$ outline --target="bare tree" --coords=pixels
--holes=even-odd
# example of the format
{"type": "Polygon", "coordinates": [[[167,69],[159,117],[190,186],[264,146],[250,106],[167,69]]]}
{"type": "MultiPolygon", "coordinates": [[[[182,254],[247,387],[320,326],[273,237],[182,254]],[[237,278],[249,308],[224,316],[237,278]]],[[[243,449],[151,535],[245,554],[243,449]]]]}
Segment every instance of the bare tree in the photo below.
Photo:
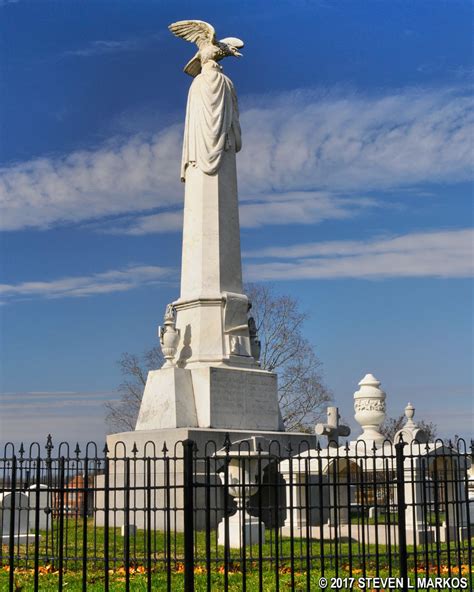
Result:
{"type": "Polygon", "coordinates": [[[261,345],[260,361],[263,368],[278,372],[279,392],[279,404],[287,431],[313,431],[314,425],[325,413],[325,406],[332,398],[330,391],[324,386],[321,374],[321,363],[316,354],[314,345],[302,336],[302,330],[308,315],[300,310],[298,301],[290,296],[277,294],[271,286],[262,284],[248,284],[245,290],[252,305],[251,314],[255,320],[261,345]]]}
{"type": "MultiPolygon", "coordinates": [[[[255,320],[261,345],[261,366],[265,369],[278,372],[279,386],[279,403],[287,431],[313,431],[314,425],[325,412],[325,406],[333,397],[323,383],[320,371],[321,363],[316,355],[314,347],[301,333],[307,315],[300,311],[298,301],[290,296],[277,294],[271,286],[257,284],[246,285],[246,292],[252,304],[251,314],[255,320]]],[[[160,347],[156,346],[145,353],[141,359],[132,354],[124,353],[118,362],[125,380],[119,387],[120,397],[119,401],[106,403],[108,412],[106,418],[107,423],[113,431],[130,430],[134,429],[147,376],[147,371],[161,366],[163,362],[160,347]]]]}
{"type": "MultiPolygon", "coordinates": [[[[396,418],[386,418],[380,429],[380,433],[387,439],[393,442],[397,432],[402,429],[406,422],[406,416],[403,414],[396,418]]],[[[416,422],[417,427],[423,430],[428,436],[428,442],[434,442],[437,436],[438,426],[434,423],[421,420],[416,422]]]]}
{"type": "Polygon", "coordinates": [[[117,401],[111,401],[104,403],[107,410],[106,422],[113,432],[134,430],[139,411],[144,389],[146,382],[148,371],[161,367],[164,361],[160,346],[157,345],[144,353],[141,358],[133,354],[127,353],[123,353],[118,362],[124,381],[119,385],[118,390],[121,398],[117,401]]]}

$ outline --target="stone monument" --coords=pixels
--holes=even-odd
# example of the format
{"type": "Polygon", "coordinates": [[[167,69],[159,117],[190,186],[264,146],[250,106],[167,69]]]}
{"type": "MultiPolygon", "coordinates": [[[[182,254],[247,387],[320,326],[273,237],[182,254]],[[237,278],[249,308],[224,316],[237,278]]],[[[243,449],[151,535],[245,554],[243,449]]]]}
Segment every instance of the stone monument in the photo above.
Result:
{"type": "Polygon", "coordinates": [[[394,439],[395,444],[402,439],[405,443],[409,444],[413,442],[417,442],[421,444],[429,442],[428,434],[414,422],[415,409],[413,405],[409,402],[405,408],[404,413],[405,413],[406,421],[405,425],[395,434],[394,439]]]}
{"type": "Polygon", "coordinates": [[[233,83],[224,73],[218,62],[228,56],[239,57],[243,42],[235,37],[217,40],[214,27],[202,21],[190,20],[170,24],[172,34],[197,44],[198,52],[183,70],[193,78],[188,95],[181,167],[181,178],[185,186],[180,297],[167,306],[159,336],[165,361],[163,368],[149,372],[135,431],[108,437],[109,450],[120,440],[140,447],[147,441],[170,444],[188,437],[201,443],[212,438],[220,447],[227,431],[232,442],[258,434],[287,445],[291,439],[294,445],[303,440],[315,440],[314,435],[285,433],[279,409],[277,375],[260,367],[258,334],[253,319],[249,314],[251,303],[243,292],[237,183],[236,156],[242,146],[237,97],[233,83]]]}

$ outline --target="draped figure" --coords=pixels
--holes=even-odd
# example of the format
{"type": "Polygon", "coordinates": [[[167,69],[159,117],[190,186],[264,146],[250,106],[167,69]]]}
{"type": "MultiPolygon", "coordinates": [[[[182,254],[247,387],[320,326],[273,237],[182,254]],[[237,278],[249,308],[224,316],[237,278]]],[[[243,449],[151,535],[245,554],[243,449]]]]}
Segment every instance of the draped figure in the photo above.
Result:
{"type": "Polygon", "coordinates": [[[201,73],[194,78],[189,91],[185,123],[181,173],[181,180],[185,182],[187,169],[190,165],[198,167],[204,174],[213,175],[218,172],[224,153],[228,151],[238,152],[241,148],[241,134],[237,98],[233,83],[223,72],[219,64],[214,61],[209,61],[202,65],[201,73]]]}

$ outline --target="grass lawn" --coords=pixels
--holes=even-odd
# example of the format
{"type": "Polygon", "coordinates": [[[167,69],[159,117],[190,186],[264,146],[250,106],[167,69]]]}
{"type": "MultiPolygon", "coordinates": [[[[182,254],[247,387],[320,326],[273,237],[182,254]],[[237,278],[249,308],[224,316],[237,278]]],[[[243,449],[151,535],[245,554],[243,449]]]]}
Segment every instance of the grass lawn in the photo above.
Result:
{"type": "MultiPolygon", "coordinates": [[[[232,550],[229,558],[228,589],[232,591],[242,591],[244,578],[249,590],[275,592],[278,578],[281,590],[322,590],[318,583],[322,574],[329,580],[333,576],[358,578],[364,576],[396,577],[398,573],[398,558],[395,552],[382,546],[366,545],[364,557],[358,542],[322,542],[315,540],[280,538],[277,546],[273,532],[267,530],[267,541],[261,548],[263,562],[259,572],[259,546],[247,547],[243,556],[239,550],[232,550]]],[[[124,566],[125,542],[118,529],[109,528],[107,545],[105,528],[95,527],[92,520],[88,520],[85,528],[81,519],[65,522],[62,570],[59,555],[59,539],[53,523],[53,539],[43,531],[39,549],[39,590],[56,591],[62,576],[64,590],[82,591],[83,548],[87,550],[87,590],[97,592],[125,590],[126,573],[124,566]],[[108,548],[107,577],[104,560],[108,548]],[[106,576],[110,584],[106,589],[106,576]]],[[[172,592],[184,590],[184,538],[182,533],[173,533],[168,539],[163,532],[152,532],[151,543],[151,574],[153,591],[166,590],[169,581],[172,592]]],[[[450,550],[451,574],[448,567],[448,551],[445,545],[430,545],[428,557],[419,551],[415,558],[413,548],[409,548],[409,566],[411,580],[426,575],[428,565],[428,576],[469,577],[468,556],[469,542],[465,540],[461,547],[450,550]]],[[[207,540],[204,532],[197,532],[195,539],[195,590],[206,590],[209,578],[212,590],[224,590],[224,547],[218,546],[215,531],[207,540]]],[[[145,531],[138,531],[137,536],[130,539],[130,591],[147,591],[147,543],[145,531]]],[[[34,589],[34,545],[15,547],[14,591],[26,592],[34,589]]],[[[8,546],[3,546],[0,573],[0,591],[8,591],[9,585],[8,546]]]]}

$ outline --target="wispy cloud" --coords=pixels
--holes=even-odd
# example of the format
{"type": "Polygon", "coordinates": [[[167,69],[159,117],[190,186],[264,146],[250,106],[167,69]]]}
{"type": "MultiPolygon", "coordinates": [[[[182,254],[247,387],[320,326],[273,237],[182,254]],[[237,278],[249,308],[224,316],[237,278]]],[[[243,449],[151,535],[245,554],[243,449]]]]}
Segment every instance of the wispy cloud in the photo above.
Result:
{"type": "Polygon", "coordinates": [[[264,262],[248,262],[246,266],[246,275],[248,280],[363,278],[420,277],[455,278],[474,276],[474,231],[470,229],[457,230],[413,233],[391,238],[377,238],[367,241],[332,241],[291,245],[264,249],[260,251],[244,254],[249,259],[265,258],[264,262]]]}
{"type": "Polygon", "coordinates": [[[76,441],[82,445],[90,440],[100,443],[104,441],[106,431],[104,418],[105,414],[104,401],[116,398],[117,394],[112,391],[88,392],[78,392],[59,391],[38,393],[28,392],[0,393],[0,401],[2,408],[2,413],[0,419],[0,442],[4,443],[10,441],[16,443],[23,441],[27,444],[37,441],[42,447],[46,442],[46,436],[51,433],[55,447],[62,441],[68,441],[73,447],[76,441]]]}
{"type": "Polygon", "coordinates": [[[182,209],[175,211],[163,212],[143,216],[127,217],[120,219],[112,224],[105,225],[100,223],[95,224],[95,228],[109,234],[124,234],[134,236],[156,233],[175,232],[182,228],[183,213],[182,209]]]}
{"type": "Polygon", "coordinates": [[[145,285],[169,281],[174,278],[174,272],[168,268],[153,266],[131,266],[123,269],[107,271],[86,276],[78,276],[66,277],[55,280],[45,281],[29,281],[16,284],[0,284],[0,298],[5,302],[18,299],[36,298],[40,297],[48,299],[70,297],[80,297],[117,292],[127,291],[145,285]]]}
{"type": "Polygon", "coordinates": [[[158,206],[163,207],[180,202],[181,188],[178,180],[180,156],[179,144],[181,135],[180,128],[173,127],[152,137],[136,136],[125,143],[111,142],[97,150],[75,152],[63,158],[42,158],[0,170],[0,224],[2,229],[9,230],[27,227],[47,228],[53,225],[68,222],[77,222],[127,212],[148,210],[158,206]]]}
{"type": "Polygon", "coordinates": [[[401,187],[427,181],[449,181],[466,179],[472,176],[472,140],[474,128],[474,101],[470,93],[448,90],[426,90],[410,89],[379,97],[351,96],[323,96],[302,92],[282,96],[269,107],[262,98],[247,106],[242,119],[246,134],[246,144],[239,161],[239,167],[246,172],[242,175],[244,191],[250,188],[265,191],[272,187],[303,190],[326,189],[333,191],[355,191],[401,187]]]}
{"type": "MultiPolygon", "coordinates": [[[[472,139],[474,135],[473,100],[470,94],[452,90],[409,90],[394,94],[374,97],[354,95],[325,95],[303,92],[243,101],[242,122],[244,133],[244,148],[238,158],[241,200],[250,204],[241,210],[244,225],[278,224],[290,215],[291,222],[297,223],[356,214],[359,207],[367,207],[367,202],[342,202],[341,198],[355,198],[373,191],[407,187],[426,182],[453,182],[468,179],[472,172],[472,139]]],[[[67,222],[74,223],[116,215],[143,214],[148,211],[154,218],[142,218],[120,226],[113,221],[106,223],[111,228],[136,234],[176,227],[178,217],[168,218],[157,210],[178,206],[182,199],[182,185],[178,182],[182,128],[175,125],[153,135],[138,134],[126,140],[114,140],[95,150],[73,152],[63,157],[39,158],[0,169],[0,228],[10,230],[32,227],[46,228],[67,222]]]]}
{"type": "Polygon", "coordinates": [[[279,195],[271,194],[249,202],[244,201],[240,207],[241,226],[249,228],[255,228],[267,225],[298,224],[313,224],[329,219],[345,219],[356,215],[366,208],[377,206],[375,199],[361,197],[355,198],[345,198],[325,192],[293,192],[289,191],[279,195]]]}
{"type": "MultiPolygon", "coordinates": [[[[474,231],[470,229],[414,233],[396,237],[375,238],[367,241],[332,241],[291,245],[280,247],[271,247],[257,251],[244,253],[246,279],[252,281],[279,280],[355,278],[367,279],[399,277],[426,277],[449,278],[469,277],[474,274],[474,231]]],[[[74,298],[126,291],[148,285],[176,280],[176,270],[163,267],[138,265],[84,276],[75,276],[45,281],[28,281],[15,284],[0,284],[0,295],[1,303],[34,298],[74,298]]]]}
{"type": "Polygon", "coordinates": [[[155,34],[144,37],[131,37],[126,39],[116,40],[97,40],[91,41],[84,46],[76,49],[66,51],[63,55],[67,57],[69,56],[82,57],[94,57],[99,55],[110,54],[121,52],[139,50],[152,42],[157,41],[163,38],[164,34],[160,32],[155,34]]]}
{"type": "MultiPolygon", "coordinates": [[[[355,216],[367,208],[377,206],[377,202],[370,198],[344,198],[324,192],[290,192],[278,195],[259,196],[258,200],[242,200],[239,210],[241,228],[256,228],[268,225],[301,224],[312,224],[331,219],[343,219],[355,216]]],[[[127,217],[105,226],[99,222],[94,226],[106,233],[116,234],[139,235],[178,231],[182,226],[182,209],[178,211],[163,212],[141,216],[127,217]]]]}

